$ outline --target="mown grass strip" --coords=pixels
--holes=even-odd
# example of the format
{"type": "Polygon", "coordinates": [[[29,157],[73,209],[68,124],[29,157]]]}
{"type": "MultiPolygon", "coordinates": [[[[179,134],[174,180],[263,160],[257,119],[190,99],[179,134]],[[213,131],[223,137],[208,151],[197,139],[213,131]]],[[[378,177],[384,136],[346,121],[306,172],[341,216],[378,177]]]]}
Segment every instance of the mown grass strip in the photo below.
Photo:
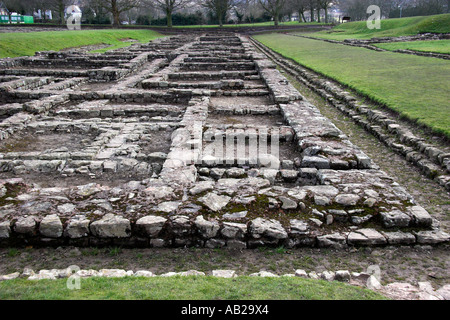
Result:
{"type": "Polygon", "coordinates": [[[417,41],[401,42],[383,43],[373,44],[376,46],[390,51],[399,50],[410,50],[424,52],[430,52],[437,53],[450,54],[450,40],[431,40],[427,41],[417,41]]]}
{"type": "Polygon", "coordinates": [[[375,37],[391,37],[415,35],[422,33],[450,33],[450,14],[442,14],[440,15],[425,16],[391,19],[381,20],[381,29],[371,29],[367,28],[367,23],[364,21],[351,22],[342,24],[330,30],[317,32],[313,34],[314,37],[337,40],[352,39],[369,39],[375,37]]]}
{"type": "Polygon", "coordinates": [[[387,299],[383,296],[372,291],[338,282],[331,282],[293,277],[265,278],[244,276],[231,279],[227,279],[208,276],[191,276],[183,277],[178,276],[174,277],[158,277],[146,278],[136,277],[114,278],[91,278],[81,279],[80,290],[67,290],[67,279],[30,281],[25,279],[17,279],[0,282],[0,300],[11,299],[31,300],[90,299],[101,300],[105,299],[118,300],[139,299],[162,300],[213,300],[217,299],[238,300],[363,300],[372,300],[387,299]]]}
{"type": "Polygon", "coordinates": [[[266,34],[255,36],[256,39],[282,55],[324,75],[332,78],[379,103],[388,107],[409,119],[426,126],[437,132],[450,137],[450,93],[448,85],[448,76],[450,72],[450,62],[442,59],[416,56],[390,52],[378,52],[361,48],[280,34],[266,34]]]}
{"type": "Polygon", "coordinates": [[[0,58],[24,56],[33,56],[36,51],[47,51],[52,50],[57,51],[68,48],[90,45],[104,44],[111,45],[107,48],[96,51],[101,52],[131,45],[133,43],[122,41],[125,39],[132,39],[145,43],[163,36],[157,32],[152,30],[135,30],[113,29],[106,30],[52,31],[17,33],[0,33],[0,58]]]}

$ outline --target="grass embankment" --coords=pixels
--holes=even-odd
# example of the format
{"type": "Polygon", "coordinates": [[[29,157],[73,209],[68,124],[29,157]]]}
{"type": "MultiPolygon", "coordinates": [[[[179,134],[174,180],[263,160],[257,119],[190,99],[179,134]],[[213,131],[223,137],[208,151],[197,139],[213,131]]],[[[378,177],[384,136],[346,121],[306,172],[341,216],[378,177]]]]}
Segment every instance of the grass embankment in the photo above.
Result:
{"type": "Polygon", "coordinates": [[[85,46],[89,45],[106,44],[111,46],[93,52],[102,52],[131,45],[132,42],[122,41],[125,39],[134,39],[141,43],[145,43],[163,36],[159,33],[151,30],[135,30],[113,29],[106,30],[52,31],[37,32],[15,33],[0,33],[0,58],[24,56],[33,56],[36,51],[47,51],[52,50],[57,51],[68,48],[85,46]]]}
{"type": "Polygon", "coordinates": [[[390,51],[399,50],[409,50],[425,52],[442,53],[446,54],[450,54],[450,40],[432,40],[428,41],[423,41],[401,42],[385,43],[373,44],[376,46],[390,51]]]}
{"type": "Polygon", "coordinates": [[[136,277],[114,278],[89,278],[80,280],[81,290],[67,290],[67,279],[30,281],[25,279],[17,279],[0,282],[0,300],[10,299],[33,300],[78,299],[96,299],[123,300],[127,299],[176,300],[215,300],[219,299],[236,300],[319,300],[370,300],[387,299],[381,295],[369,290],[337,282],[331,282],[293,277],[267,278],[245,276],[232,279],[227,279],[208,276],[192,276],[184,277],[177,276],[173,277],[158,277],[146,278],[136,277]]]}
{"type": "Polygon", "coordinates": [[[368,29],[366,21],[361,21],[345,23],[336,27],[331,30],[321,31],[313,34],[314,37],[336,40],[353,39],[369,39],[375,37],[391,37],[415,35],[422,33],[450,33],[450,14],[443,14],[441,15],[425,16],[402,18],[381,20],[381,29],[368,29]]]}
{"type": "Polygon", "coordinates": [[[448,88],[448,76],[450,72],[450,62],[445,60],[390,52],[378,52],[361,48],[280,34],[266,34],[255,36],[256,39],[284,56],[292,59],[301,64],[322,74],[338,81],[343,84],[410,119],[427,126],[435,131],[450,137],[450,92],[448,88]]]}

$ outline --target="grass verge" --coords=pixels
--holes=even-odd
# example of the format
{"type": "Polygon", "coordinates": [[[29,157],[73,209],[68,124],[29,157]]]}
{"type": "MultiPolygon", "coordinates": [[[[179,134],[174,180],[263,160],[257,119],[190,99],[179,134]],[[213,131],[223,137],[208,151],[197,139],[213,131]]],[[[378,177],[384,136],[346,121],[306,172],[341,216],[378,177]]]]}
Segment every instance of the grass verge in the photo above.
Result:
{"type": "Polygon", "coordinates": [[[450,71],[450,62],[445,60],[390,52],[378,52],[361,48],[280,34],[265,34],[255,36],[256,39],[284,56],[328,77],[338,81],[359,93],[367,96],[376,102],[388,107],[405,117],[429,128],[450,138],[450,92],[448,88],[448,75],[450,71]]]}
{"type": "Polygon", "coordinates": [[[366,21],[361,21],[346,23],[340,25],[330,30],[317,32],[312,35],[315,37],[335,40],[354,39],[369,39],[375,37],[392,37],[414,35],[422,33],[450,33],[450,14],[443,14],[439,15],[412,17],[381,20],[381,29],[368,29],[366,21]]]}
{"type": "Polygon", "coordinates": [[[227,279],[208,276],[190,276],[184,277],[177,276],[173,277],[156,277],[148,278],[136,277],[114,278],[91,278],[81,279],[81,290],[69,290],[66,285],[67,279],[30,281],[25,279],[17,279],[0,282],[0,300],[12,299],[31,300],[66,300],[78,299],[101,300],[105,299],[112,300],[141,300],[145,299],[152,300],[215,300],[219,299],[234,300],[360,300],[372,300],[387,299],[383,296],[372,291],[338,282],[331,282],[293,277],[265,278],[244,276],[231,279],[227,279]]]}
{"type": "Polygon", "coordinates": [[[47,51],[52,50],[57,51],[68,48],[85,46],[89,45],[106,44],[111,46],[93,52],[102,52],[131,45],[131,42],[121,41],[124,39],[134,39],[141,43],[145,43],[163,36],[157,32],[152,30],[134,30],[112,29],[106,30],[54,31],[18,33],[0,33],[0,58],[24,56],[33,56],[36,51],[47,51]]]}
{"type": "Polygon", "coordinates": [[[399,50],[411,50],[425,52],[441,53],[446,54],[450,54],[450,40],[432,40],[428,41],[415,41],[403,42],[383,43],[373,44],[376,46],[390,51],[399,50]]]}

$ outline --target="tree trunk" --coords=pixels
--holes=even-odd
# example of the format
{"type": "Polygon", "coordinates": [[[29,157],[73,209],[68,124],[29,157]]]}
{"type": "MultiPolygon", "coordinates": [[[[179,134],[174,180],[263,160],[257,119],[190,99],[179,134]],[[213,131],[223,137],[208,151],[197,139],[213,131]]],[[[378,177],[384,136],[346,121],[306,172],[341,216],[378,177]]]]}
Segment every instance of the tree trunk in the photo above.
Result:
{"type": "MultiPolygon", "coordinates": [[[[304,13],[305,12],[301,12],[301,18],[304,20],[302,21],[306,23],[306,19],[304,13]]],[[[300,18],[299,16],[299,20],[300,22],[300,18]]]]}
{"type": "Polygon", "coordinates": [[[167,18],[167,26],[168,28],[172,28],[173,27],[172,16],[172,11],[168,9],[166,12],[167,18]]]}
{"type": "Polygon", "coordinates": [[[328,23],[328,12],[327,8],[324,8],[325,14],[325,23],[328,23]]]}
{"type": "Polygon", "coordinates": [[[64,24],[64,4],[62,0],[59,0],[58,5],[58,10],[60,19],[60,23],[61,25],[64,24]]]}
{"type": "Polygon", "coordinates": [[[314,16],[314,9],[311,5],[310,10],[310,18],[311,22],[314,22],[315,21],[314,16]]]}
{"type": "Polygon", "coordinates": [[[120,14],[118,10],[117,4],[116,0],[113,0],[111,3],[111,9],[113,17],[113,25],[114,27],[118,27],[120,23],[120,17],[119,19],[120,14]]]}
{"type": "Polygon", "coordinates": [[[274,25],[277,26],[279,25],[279,17],[278,13],[275,13],[274,16],[274,25]]]}
{"type": "Polygon", "coordinates": [[[317,11],[317,22],[320,23],[321,22],[320,17],[320,8],[318,8],[317,11]]]}

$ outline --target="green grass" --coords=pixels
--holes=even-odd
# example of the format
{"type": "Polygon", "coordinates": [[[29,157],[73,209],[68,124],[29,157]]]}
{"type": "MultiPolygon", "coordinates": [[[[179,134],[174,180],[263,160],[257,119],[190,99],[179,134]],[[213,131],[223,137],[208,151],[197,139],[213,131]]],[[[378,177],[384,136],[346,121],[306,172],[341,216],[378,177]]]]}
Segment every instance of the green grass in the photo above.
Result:
{"type": "Polygon", "coordinates": [[[378,52],[361,48],[280,34],[268,34],[255,36],[256,39],[286,57],[290,58],[307,67],[338,81],[360,93],[368,96],[373,100],[388,107],[402,115],[421,124],[425,125],[437,132],[450,136],[450,93],[448,83],[450,71],[450,61],[440,59],[389,52],[378,52]]]}
{"type": "Polygon", "coordinates": [[[53,31],[18,33],[0,33],[0,58],[24,56],[30,56],[34,55],[36,51],[47,51],[51,50],[58,51],[62,49],[89,45],[104,44],[110,45],[110,47],[93,51],[96,52],[102,52],[131,45],[131,42],[120,41],[126,39],[134,39],[141,43],[145,43],[157,38],[162,37],[162,35],[153,30],[135,30],[109,29],[107,30],[53,31]]]}
{"type": "Polygon", "coordinates": [[[336,40],[353,39],[369,39],[375,37],[389,37],[415,35],[421,33],[450,33],[450,14],[443,14],[441,15],[425,16],[402,18],[381,20],[381,29],[371,29],[367,28],[367,23],[364,21],[351,22],[342,24],[330,30],[314,33],[312,36],[316,37],[336,40]]]}
{"type": "Polygon", "coordinates": [[[30,281],[25,279],[17,279],[0,282],[0,300],[18,299],[23,300],[98,299],[121,300],[129,299],[174,300],[182,299],[195,300],[215,300],[219,299],[236,300],[251,299],[268,300],[364,300],[387,299],[379,294],[369,290],[337,282],[331,282],[293,277],[268,278],[252,277],[240,277],[232,279],[226,279],[207,276],[196,276],[183,277],[178,276],[174,277],[162,277],[144,278],[136,277],[114,278],[92,278],[80,279],[81,290],[68,290],[66,284],[68,279],[30,281]]]}
{"type": "Polygon", "coordinates": [[[425,52],[442,53],[446,54],[450,54],[450,40],[432,40],[428,41],[419,41],[401,42],[385,43],[373,44],[377,47],[392,51],[397,50],[411,50],[425,52]]]}

